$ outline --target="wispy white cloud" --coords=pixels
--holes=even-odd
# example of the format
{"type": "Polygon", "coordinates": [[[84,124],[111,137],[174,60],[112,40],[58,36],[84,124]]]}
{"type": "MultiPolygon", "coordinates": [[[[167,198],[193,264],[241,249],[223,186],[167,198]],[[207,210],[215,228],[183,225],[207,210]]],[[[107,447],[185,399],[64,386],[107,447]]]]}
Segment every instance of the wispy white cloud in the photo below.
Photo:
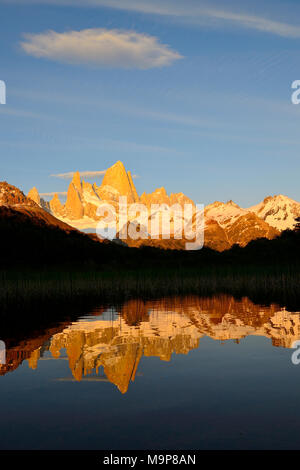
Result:
{"type": "Polygon", "coordinates": [[[216,6],[212,6],[212,2],[195,0],[150,0],[110,0],[0,0],[5,3],[12,2],[23,4],[31,3],[40,4],[66,5],[80,7],[105,7],[122,10],[132,11],[175,18],[178,22],[188,22],[202,26],[207,26],[222,27],[227,24],[277,35],[285,37],[296,38],[300,38],[300,25],[283,22],[279,20],[259,15],[250,14],[245,12],[230,10],[227,8],[216,6]]]}
{"type": "Polygon", "coordinates": [[[7,116],[23,118],[38,119],[48,118],[48,116],[44,114],[37,113],[25,110],[19,109],[14,108],[6,106],[1,106],[0,109],[0,115],[7,115],[7,116]]]}
{"type": "Polygon", "coordinates": [[[284,37],[296,38],[300,38],[300,26],[277,21],[263,17],[241,13],[237,13],[229,11],[213,9],[202,12],[209,17],[221,21],[230,23],[238,25],[242,27],[250,29],[254,29],[262,32],[269,33],[284,37]]]}
{"type": "MultiPolygon", "coordinates": [[[[229,24],[244,28],[251,29],[286,37],[296,38],[300,37],[300,25],[295,25],[279,21],[262,16],[233,11],[217,7],[207,6],[208,2],[202,2],[190,0],[186,1],[154,0],[151,3],[147,0],[87,0],[91,5],[104,6],[117,9],[136,11],[147,14],[151,14],[174,17],[179,21],[183,21],[188,22],[202,26],[209,26],[220,27],[229,24]]],[[[213,3],[209,1],[209,6],[213,3]]]]}
{"type": "Polygon", "coordinates": [[[156,37],[137,33],[133,31],[110,30],[99,28],[76,31],[71,31],[60,33],[53,31],[49,31],[39,34],[24,34],[25,39],[21,44],[22,49],[28,54],[38,58],[45,58],[57,61],[73,64],[88,64],[103,67],[148,69],[158,67],[169,66],[176,60],[183,58],[178,52],[174,51],[168,46],[160,43],[156,37]]]}
{"type": "Polygon", "coordinates": [[[53,197],[56,193],[59,196],[67,196],[67,192],[63,191],[61,192],[50,192],[40,193],[40,196],[45,197],[53,197]]]}
{"type": "MultiPolygon", "coordinates": [[[[93,178],[103,176],[106,172],[106,170],[101,170],[99,171],[81,171],[79,172],[81,177],[89,177],[93,178]]],[[[57,174],[52,174],[49,176],[54,177],[55,177],[63,179],[72,179],[74,175],[77,172],[72,171],[70,172],[63,173],[57,174]]],[[[138,178],[138,175],[132,175],[132,178],[138,178]]]]}
{"type": "MultiPolygon", "coordinates": [[[[97,177],[102,176],[105,174],[106,170],[103,170],[99,171],[85,171],[79,172],[81,177],[97,177]]],[[[72,179],[74,175],[77,172],[72,171],[70,172],[63,173],[57,174],[52,174],[49,176],[54,177],[55,177],[63,179],[72,179]]]]}

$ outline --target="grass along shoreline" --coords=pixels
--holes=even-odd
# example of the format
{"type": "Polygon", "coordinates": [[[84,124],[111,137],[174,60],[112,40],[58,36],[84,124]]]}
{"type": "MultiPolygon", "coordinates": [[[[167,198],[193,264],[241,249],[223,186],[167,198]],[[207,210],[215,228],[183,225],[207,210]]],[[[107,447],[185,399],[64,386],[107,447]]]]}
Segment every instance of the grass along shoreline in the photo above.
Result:
{"type": "Polygon", "coordinates": [[[186,269],[170,270],[166,269],[112,270],[101,271],[87,270],[10,270],[0,271],[0,302],[2,318],[11,312],[50,312],[55,308],[69,307],[73,304],[85,309],[88,304],[117,304],[133,298],[154,299],[170,296],[230,294],[236,297],[247,296],[256,303],[260,303],[264,305],[275,302],[291,310],[300,310],[300,270],[298,266],[271,266],[267,267],[247,266],[234,267],[226,266],[221,266],[201,269],[186,269]]]}

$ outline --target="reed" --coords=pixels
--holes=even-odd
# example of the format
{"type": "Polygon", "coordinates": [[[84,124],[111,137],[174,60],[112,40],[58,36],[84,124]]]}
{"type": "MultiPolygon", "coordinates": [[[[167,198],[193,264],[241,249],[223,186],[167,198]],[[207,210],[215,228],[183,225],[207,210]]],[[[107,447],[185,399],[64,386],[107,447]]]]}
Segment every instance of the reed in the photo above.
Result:
{"type": "Polygon", "coordinates": [[[119,303],[132,298],[152,299],[175,295],[199,295],[230,294],[238,297],[247,296],[254,301],[265,305],[271,302],[275,302],[295,310],[300,309],[300,274],[296,267],[245,267],[241,266],[232,268],[227,266],[215,268],[176,270],[161,269],[117,270],[96,271],[92,270],[79,270],[65,271],[52,269],[47,271],[39,270],[14,271],[8,270],[0,272],[0,309],[2,318],[12,312],[29,312],[33,313],[50,312],[58,308],[62,309],[73,304],[84,309],[91,304],[119,303]]]}

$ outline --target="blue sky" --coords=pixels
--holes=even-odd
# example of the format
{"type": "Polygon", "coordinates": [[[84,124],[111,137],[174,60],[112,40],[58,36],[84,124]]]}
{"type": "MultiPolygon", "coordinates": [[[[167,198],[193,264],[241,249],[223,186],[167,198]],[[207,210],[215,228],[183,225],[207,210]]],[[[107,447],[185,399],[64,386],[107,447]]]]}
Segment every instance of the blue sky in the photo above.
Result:
{"type": "MultiPolygon", "coordinates": [[[[300,4],[297,0],[242,1],[159,0],[0,0],[1,25],[0,34],[0,80],[5,80],[7,88],[7,105],[0,105],[0,177],[27,192],[34,184],[41,193],[66,190],[69,181],[49,175],[75,171],[102,171],[119,159],[138,177],[135,181],[139,194],[164,185],[168,192],[183,192],[199,203],[233,200],[244,207],[257,203],[266,196],[282,193],[300,201],[300,106],[291,105],[291,83],[300,77],[299,57],[300,41],[300,4]]],[[[100,184],[100,176],[85,178],[100,184]]]]}

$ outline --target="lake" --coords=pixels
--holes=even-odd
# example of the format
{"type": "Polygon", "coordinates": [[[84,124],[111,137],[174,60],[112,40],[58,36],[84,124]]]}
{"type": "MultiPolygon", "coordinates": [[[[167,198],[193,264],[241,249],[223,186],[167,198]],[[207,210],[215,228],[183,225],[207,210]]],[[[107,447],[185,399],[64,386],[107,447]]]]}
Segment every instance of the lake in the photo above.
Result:
{"type": "Polygon", "coordinates": [[[34,324],[23,333],[18,326],[18,318],[13,319],[14,325],[10,334],[5,336],[6,356],[0,366],[1,433],[0,448],[5,449],[193,449],[300,449],[300,365],[292,363],[293,343],[300,339],[300,313],[288,311],[278,304],[258,305],[246,297],[237,299],[227,294],[211,297],[182,297],[154,300],[131,300],[119,306],[100,306],[69,320],[64,320],[41,327],[34,324]]]}

